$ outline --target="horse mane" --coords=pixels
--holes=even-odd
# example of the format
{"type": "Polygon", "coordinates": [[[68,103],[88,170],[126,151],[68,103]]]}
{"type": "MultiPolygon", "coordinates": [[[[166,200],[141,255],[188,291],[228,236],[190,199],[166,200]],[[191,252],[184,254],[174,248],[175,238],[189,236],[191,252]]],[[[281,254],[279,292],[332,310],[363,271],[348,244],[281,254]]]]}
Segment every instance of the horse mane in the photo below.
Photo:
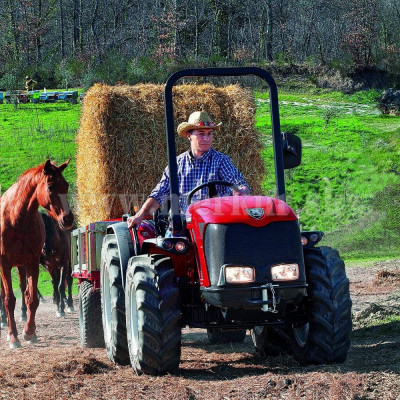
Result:
{"type": "Polygon", "coordinates": [[[40,173],[43,171],[45,163],[43,163],[38,166],[34,167],[33,167],[27,170],[20,175],[16,182],[16,183],[24,180],[24,178],[28,178],[31,179],[33,175],[34,176],[40,177],[40,173]]]}
{"type": "Polygon", "coordinates": [[[43,163],[38,166],[29,169],[22,173],[18,178],[3,195],[7,193],[11,194],[11,198],[9,197],[8,201],[15,202],[14,207],[24,204],[28,199],[31,188],[37,185],[43,177],[42,171],[43,171],[45,163],[43,163]],[[17,196],[15,195],[17,192],[17,196]]]}
{"type": "Polygon", "coordinates": [[[22,173],[13,185],[24,186],[28,184],[29,183],[34,185],[38,183],[43,176],[42,173],[44,169],[45,163],[45,162],[35,167],[33,167],[29,169],[22,173]]]}

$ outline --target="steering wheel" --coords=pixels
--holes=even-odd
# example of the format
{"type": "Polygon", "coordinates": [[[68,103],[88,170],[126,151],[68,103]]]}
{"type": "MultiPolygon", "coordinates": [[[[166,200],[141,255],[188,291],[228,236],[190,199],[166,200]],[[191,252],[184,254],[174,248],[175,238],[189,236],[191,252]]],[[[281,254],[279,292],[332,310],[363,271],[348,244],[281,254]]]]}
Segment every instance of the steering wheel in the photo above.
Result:
{"type": "Polygon", "coordinates": [[[189,206],[191,203],[192,198],[195,193],[202,189],[206,187],[208,188],[209,196],[210,198],[214,197],[218,197],[217,188],[216,190],[216,185],[226,186],[229,187],[235,191],[240,192],[239,188],[235,185],[226,181],[216,180],[214,181],[210,181],[200,185],[194,188],[189,194],[187,198],[187,205],[189,206]]]}

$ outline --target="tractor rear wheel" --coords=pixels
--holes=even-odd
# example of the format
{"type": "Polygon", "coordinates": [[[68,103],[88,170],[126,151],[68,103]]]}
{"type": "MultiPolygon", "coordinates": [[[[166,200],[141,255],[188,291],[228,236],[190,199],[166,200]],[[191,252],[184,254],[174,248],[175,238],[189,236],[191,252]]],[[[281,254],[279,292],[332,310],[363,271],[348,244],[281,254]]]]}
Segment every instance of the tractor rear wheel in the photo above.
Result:
{"type": "Polygon", "coordinates": [[[102,247],[101,260],[101,299],[102,317],[104,333],[104,339],[108,357],[111,361],[121,365],[129,365],[129,357],[126,328],[125,315],[125,296],[122,281],[122,275],[118,247],[117,241],[115,235],[111,234],[105,236],[102,247]]]}
{"type": "Polygon", "coordinates": [[[126,320],[129,352],[132,367],[138,375],[144,373],[154,375],[158,375],[168,372],[175,372],[179,366],[181,351],[181,313],[178,288],[172,263],[169,258],[162,255],[133,257],[129,260],[126,281],[126,296],[125,300],[127,313],[126,320]]]}
{"type": "Polygon", "coordinates": [[[93,290],[93,284],[89,281],[84,281],[80,284],[79,291],[79,315],[80,337],[80,342],[82,347],[91,348],[104,348],[104,336],[102,322],[100,290],[93,290]]]}
{"type": "Polygon", "coordinates": [[[320,364],[343,363],[346,359],[350,344],[350,336],[352,328],[351,313],[351,301],[349,291],[349,281],[346,275],[344,262],[340,258],[337,251],[329,247],[305,249],[304,254],[308,286],[309,304],[309,322],[301,326],[292,326],[289,330],[289,334],[292,340],[294,358],[303,364],[320,364]]]}
{"type": "Polygon", "coordinates": [[[226,331],[219,328],[208,328],[207,333],[210,344],[231,343],[241,343],[245,340],[246,334],[246,329],[234,330],[230,330],[226,331]]]}

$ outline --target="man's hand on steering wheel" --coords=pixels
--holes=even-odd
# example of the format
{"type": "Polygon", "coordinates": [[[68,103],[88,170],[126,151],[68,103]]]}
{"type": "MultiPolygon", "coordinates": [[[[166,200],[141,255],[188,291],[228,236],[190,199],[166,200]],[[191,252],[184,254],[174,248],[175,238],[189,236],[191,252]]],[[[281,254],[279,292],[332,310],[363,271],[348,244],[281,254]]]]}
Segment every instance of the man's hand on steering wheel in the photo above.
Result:
{"type": "Polygon", "coordinates": [[[250,194],[248,192],[248,188],[245,186],[239,186],[238,188],[239,190],[237,191],[233,189],[233,195],[236,196],[241,196],[250,194]]]}

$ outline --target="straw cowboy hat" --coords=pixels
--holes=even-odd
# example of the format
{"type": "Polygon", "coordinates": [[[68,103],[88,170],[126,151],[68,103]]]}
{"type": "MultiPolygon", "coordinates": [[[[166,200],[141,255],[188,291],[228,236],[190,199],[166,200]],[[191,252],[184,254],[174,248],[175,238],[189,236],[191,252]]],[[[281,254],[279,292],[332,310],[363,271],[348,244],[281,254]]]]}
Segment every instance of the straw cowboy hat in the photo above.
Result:
{"type": "Polygon", "coordinates": [[[186,137],[189,130],[200,129],[212,129],[214,130],[219,129],[222,124],[222,122],[216,125],[212,122],[207,112],[205,111],[197,111],[192,113],[189,117],[188,122],[183,122],[178,125],[177,132],[181,137],[186,137]]]}

